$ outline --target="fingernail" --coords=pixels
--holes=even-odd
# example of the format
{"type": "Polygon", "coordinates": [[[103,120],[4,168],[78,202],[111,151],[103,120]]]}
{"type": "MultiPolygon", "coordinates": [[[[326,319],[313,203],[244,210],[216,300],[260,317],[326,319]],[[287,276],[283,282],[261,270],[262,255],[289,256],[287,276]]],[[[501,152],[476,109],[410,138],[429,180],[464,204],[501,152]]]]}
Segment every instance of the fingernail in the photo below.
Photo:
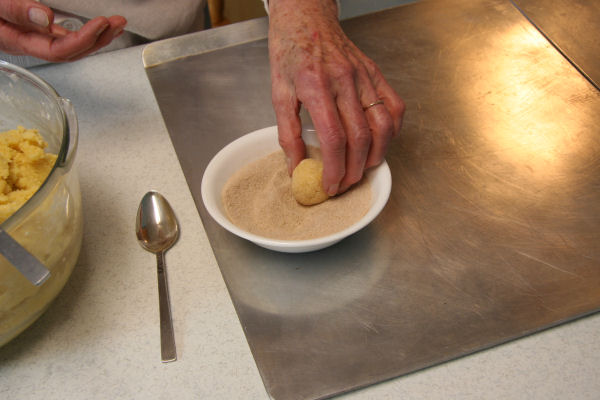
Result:
{"type": "Polygon", "coordinates": [[[289,174],[290,172],[290,175],[293,171],[292,170],[291,163],[291,159],[287,157],[286,158],[286,162],[289,174]]]}
{"type": "Polygon", "coordinates": [[[48,27],[49,25],[49,20],[47,15],[44,10],[41,9],[36,7],[33,7],[28,10],[28,17],[30,22],[39,26],[44,27],[48,27]]]}
{"type": "Polygon", "coordinates": [[[121,28],[120,28],[114,32],[113,37],[114,38],[118,37],[119,36],[123,33],[123,29],[121,28]]]}
{"type": "Polygon", "coordinates": [[[330,185],[327,191],[327,192],[329,196],[333,196],[337,194],[339,187],[339,183],[335,183],[337,184],[330,185]]]}
{"type": "Polygon", "coordinates": [[[108,23],[101,26],[100,27],[97,31],[96,34],[96,36],[99,36],[108,28],[109,24],[108,23]]]}

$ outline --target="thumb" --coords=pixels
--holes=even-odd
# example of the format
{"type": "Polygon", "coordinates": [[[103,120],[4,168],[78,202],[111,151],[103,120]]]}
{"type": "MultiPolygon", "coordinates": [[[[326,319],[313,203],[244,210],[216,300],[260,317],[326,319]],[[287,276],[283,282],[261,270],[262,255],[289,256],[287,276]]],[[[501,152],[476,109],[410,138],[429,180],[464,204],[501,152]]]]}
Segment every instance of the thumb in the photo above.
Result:
{"type": "Polygon", "coordinates": [[[15,25],[24,30],[30,30],[41,32],[48,32],[54,17],[53,11],[48,7],[33,0],[0,0],[0,18],[15,25]]]}

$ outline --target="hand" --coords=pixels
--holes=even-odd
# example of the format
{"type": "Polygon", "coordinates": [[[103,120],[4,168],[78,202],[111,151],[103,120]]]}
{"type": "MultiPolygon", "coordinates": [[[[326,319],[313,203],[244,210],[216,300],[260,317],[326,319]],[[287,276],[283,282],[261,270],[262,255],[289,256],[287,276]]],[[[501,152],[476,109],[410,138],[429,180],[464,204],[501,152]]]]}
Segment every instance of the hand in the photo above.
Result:
{"type": "Polygon", "coordinates": [[[122,16],[98,17],[89,21],[77,32],[70,31],[54,23],[54,13],[49,7],[32,0],[0,0],[0,50],[10,54],[19,55],[30,55],[53,62],[73,61],[84,57],[107,45],[122,32],[127,22],[122,16]]]}
{"type": "Polygon", "coordinates": [[[399,132],[405,107],[404,103],[386,81],[375,63],[363,54],[345,35],[338,23],[335,0],[270,0],[269,45],[272,87],[272,99],[277,121],[280,143],[288,159],[290,172],[305,157],[305,146],[301,137],[300,105],[304,106],[310,114],[320,142],[324,165],[323,186],[329,195],[342,193],[362,178],[365,169],[378,165],[382,162],[392,137],[399,132]],[[384,103],[364,108],[380,99],[384,103]]]}

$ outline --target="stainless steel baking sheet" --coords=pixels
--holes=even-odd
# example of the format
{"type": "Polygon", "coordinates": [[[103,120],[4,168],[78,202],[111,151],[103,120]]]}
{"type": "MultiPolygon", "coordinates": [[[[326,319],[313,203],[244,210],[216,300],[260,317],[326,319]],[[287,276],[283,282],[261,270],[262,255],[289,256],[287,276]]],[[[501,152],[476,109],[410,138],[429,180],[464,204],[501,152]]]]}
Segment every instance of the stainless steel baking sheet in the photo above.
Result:
{"type": "Polygon", "coordinates": [[[567,59],[595,86],[600,89],[600,34],[600,2],[587,0],[513,0],[514,4],[567,59]]]}
{"type": "Polygon", "coordinates": [[[274,399],[302,399],[323,398],[391,378],[511,340],[597,311],[600,307],[600,94],[507,0],[434,0],[421,2],[345,21],[342,27],[361,49],[378,63],[390,83],[403,96],[408,106],[402,134],[393,143],[387,159],[392,171],[393,185],[391,197],[382,214],[367,228],[329,249],[301,255],[281,254],[260,248],[223,230],[206,214],[200,195],[201,174],[213,155],[229,142],[250,131],[275,124],[271,103],[265,19],[153,44],[145,50],[146,71],[266,389],[274,399]]]}

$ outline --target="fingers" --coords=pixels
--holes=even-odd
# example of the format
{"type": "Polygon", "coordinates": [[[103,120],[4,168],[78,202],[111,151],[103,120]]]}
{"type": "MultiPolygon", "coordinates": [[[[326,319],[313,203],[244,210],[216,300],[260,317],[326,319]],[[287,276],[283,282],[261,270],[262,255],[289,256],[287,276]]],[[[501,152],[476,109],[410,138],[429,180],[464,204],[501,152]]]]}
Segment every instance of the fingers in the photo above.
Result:
{"type": "Polygon", "coordinates": [[[110,26],[108,19],[104,17],[97,17],[83,25],[80,30],[55,39],[50,42],[47,51],[47,58],[54,58],[50,61],[60,61],[75,60],[80,58],[89,53],[105,32],[110,26]]]}
{"type": "Polygon", "coordinates": [[[99,17],[90,20],[77,32],[70,31],[58,25],[53,23],[54,15],[51,9],[33,0],[0,0],[0,50],[13,54],[20,54],[29,55],[54,62],[73,61],[88,55],[107,45],[122,32],[127,22],[122,16],[114,16],[109,18],[99,17]]]}
{"type": "Polygon", "coordinates": [[[33,0],[0,0],[0,19],[11,23],[18,26],[24,31],[49,32],[49,28],[54,18],[53,11],[48,7],[33,0]]]}
{"type": "Polygon", "coordinates": [[[369,154],[365,164],[365,169],[367,169],[379,165],[384,159],[388,147],[394,132],[394,127],[392,119],[384,103],[382,104],[371,107],[365,110],[365,114],[371,128],[372,138],[372,144],[369,150],[369,154]]]}
{"type": "Polygon", "coordinates": [[[371,145],[372,138],[369,123],[363,111],[360,97],[369,98],[373,98],[376,94],[365,69],[360,67],[354,71],[345,79],[339,80],[335,87],[338,93],[336,101],[340,117],[347,141],[346,148],[346,169],[345,174],[340,183],[339,192],[344,192],[352,185],[361,180],[371,145]],[[362,95],[357,91],[362,88],[361,92],[367,92],[362,95]]]}
{"type": "Polygon", "coordinates": [[[378,165],[383,161],[391,140],[400,130],[402,118],[404,111],[404,103],[396,93],[385,80],[380,71],[373,61],[365,57],[362,61],[368,77],[368,82],[362,81],[361,100],[365,107],[364,113],[369,125],[372,137],[372,142],[369,150],[369,154],[364,166],[367,169],[378,165]],[[380,102],[379,104],[368,106],[376,102],[380,102]]]}
{"type": "Polygon", "coordinates": [[[332,196],[338,193],[340,189],[341,180],[346,175],[346,138],[343,127],[339,118],[336,104],[330,96],[322,98],[320,102],[312,102],[315,107],[307,107],[319,138],[320,145],[323,164],[323,186],[328,195],[332,196]]]}
{"type": "Polygon", "coordinates": [[[392,118],[393,128],[393,136],[396,136],[400,132],[406,107],[404,102],[395,91],[387,82],[378,67],[371,61],[366,65],[373,84],[375,86],[378,98],[383,100],[386,108],[392,118]]]}
{"type": "Polygon", "coordinates": [[[44,35],[32,32],[19,34],[17,38],[21,46],[21,53],[27,54],[53,62],[58,62],[73,61],[79,59],[88,55],[111,42],[116,36],[121,33],[126,23],[125,18],[118,16],[114,16],[109,18],[103,17],[97,17],[87,22],[78,32],[65,31],[54,24],[51,29],[53,35],[44,35]]]}
{"type": "MultiPolygon", "coordinates": [[[[337,66],[343,70],[328,76],[320,75],[318,69],[310,73],[301,74],[295,82],[298,96],[310,114],[319,138],[324,167],[323,174],[323,187],[329,195],[342,193],[362,179],[364,170],[378,165],[383,161],[391,140],[400,128],[405,104],[385,80],[377,68],[369,59],[360,60],[353,55],[348,55],[349,63],[337,66]],[[383,103],[365,109],[362,107],[382,99],[383,103]]],[[[300,141],[300,134],[293,137],[300,141]]]]}
{"type": "MultiPolygon", "coordinates": [[[[348,77],[344,78],[338,75],[335,81],[336,101],[346,140],[345,173],[340,183],[338,193],[342,193],[362,179],[365,170],[378,165],[383,161],[391,140],[395,134],[399,131],[404,111],[404,104],[400,98],[385,80],[379,70],[372,61],[359,53],[359,55],[347,54],[353,68],[348,77]],[[366,108],[362,107],[379,101],[382,103],[366,108]]],[[[324,171],[328,167],[324,161],[324,171]]]]}
{"type": "Polygon", "coordinates": [[[299,105],[297,100],[290,89],[283,83],[274,81],[272,88],[272,100],[277,121],[279,143],[285,153],[288,168],[288,172],[291,176],[294,168],[305,158],[305,146],[302,137],[302,128],[299,116],[299,105]]]}
{"type": "Polygon", "coordinates": [[[315,83],[310,84],[306,83],[303,87],[309,89],[307,93],[302,93],[302,97],[299,96],[310,115],[319,139],[323,164],[323,187],[330,196],[338,194],[341,182],[346,173],[346,135],[338,114],[337,105],[330,90],[318,74],[312,77],[315,83]]]}
{"type": "Polygon", "coordinates": [[[113,16],[109,18],[101,17],[94,18],[84,25],[79,31],[71,33],[64,37],[56,39],[52,44],[51,52],[61,55],[68,61],[74,61],[82,58],[90,54],[111,43],[113,39],[119,36],[123,31],[126,22],[125,18],[118,16],[113,16]]]}
{"type": "Polygon", "coordinates": [[[65,36],[73,31],[69,30],[58,24],[51,24],[49,28],[52,36],[59,37],[65,36]]]}

